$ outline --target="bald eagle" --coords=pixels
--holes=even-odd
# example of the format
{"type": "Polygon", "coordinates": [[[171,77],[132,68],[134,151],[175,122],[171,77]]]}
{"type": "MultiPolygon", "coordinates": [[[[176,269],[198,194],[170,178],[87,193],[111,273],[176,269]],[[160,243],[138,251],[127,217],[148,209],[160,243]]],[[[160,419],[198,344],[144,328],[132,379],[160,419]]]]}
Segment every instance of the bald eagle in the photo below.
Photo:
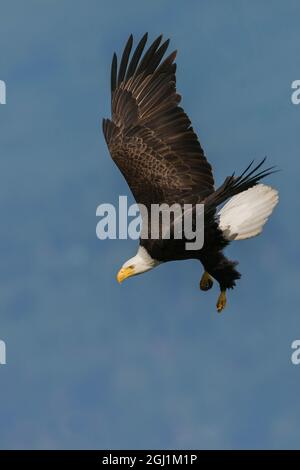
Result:
{"type": "Polygon", "coordinates": [[[176,51],[165,57],[170,40],[162,42],[162,36],[158,37],[144,53],[148,35],[145,33],[132,54],[133,39],[132,34],[128,39],[118,68],[117,55],[113,55],[111,71],[111,96],[112,118],[103,120],[103,132],[112,158],[124,176],[137,202],[149,208],[154,204],[192,204],[192,208],[199,203],[204,204],[204,244],[200,250],[187,250],[184,237],[180,240],[173,237],[166,239],[160,236],[155,239],[141,236],[137,254],[124,263],[117,276],[119,283],[127,278],[147,271],[163,263],[174,260],[197,259],[202,263],[204,269],[199,288],[205,291],[212,287],[214,278],[219,284],[220,292],[217,302],[217,311],[221,312],[226,304],[226,290],[233,288],[240,274],[236,269],[237,262],[230,261],[223,254],[224,248],[233,240],[239,240],[253,237],[259,234],[278,201],[278,192],[274,189],[258,182],[275,171],[273,167],[263,169],[265,159],[255,166],[253,161],[239,177],[234,174],[226,178],[219,188],[215,189],[212,168],[207,160],[196,134],[187,115],[179,105],[181,98],[176,91],[176,51]],[[218,213],[218,205],[226,203],[218,213]]]}

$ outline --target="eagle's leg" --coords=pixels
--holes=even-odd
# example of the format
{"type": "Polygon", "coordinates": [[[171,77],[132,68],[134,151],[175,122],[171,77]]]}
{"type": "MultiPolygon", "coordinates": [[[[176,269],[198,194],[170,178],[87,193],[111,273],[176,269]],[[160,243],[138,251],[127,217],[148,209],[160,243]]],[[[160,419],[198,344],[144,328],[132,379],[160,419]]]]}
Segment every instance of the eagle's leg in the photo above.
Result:
{"type": "Polygon", "coordinates": [[[217,310],[219,314],[225,307],[226,305],[226,290],[224,289],[225,290],[221,290],[221,292],[218,298],[217,305],[217,310]]]}
{"type": "Polygon", "coordinates": [[[200,289],[204,291],[207,291],[212,288],[213,284],[213,280],[209,273],[206,271],[205,271],[202,276],[201,280],[200,281],[200,289]]]}
{"type": "Polygon", "coordinates": [[[201,261],[203,265],[206,272],[209,272],[212,277],[219,283],[221,292],[218,298],[217,305],[217,311],[220,312],[225,308],[226,304],[226,290],[235,286],[235,281],[240,278],[240,274],[235,268],[237,263],[232,261],[228,260],[221,251],[205,253],[205,256],[202,256],[201,261]]]}

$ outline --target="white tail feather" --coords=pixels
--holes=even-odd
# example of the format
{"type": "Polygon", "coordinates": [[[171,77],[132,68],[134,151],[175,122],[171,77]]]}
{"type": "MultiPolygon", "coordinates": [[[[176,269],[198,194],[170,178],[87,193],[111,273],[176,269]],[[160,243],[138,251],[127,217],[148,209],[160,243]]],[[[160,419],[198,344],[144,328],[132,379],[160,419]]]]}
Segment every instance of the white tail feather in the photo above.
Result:
{"type": "Polygon", "coordinates": [[[278,191],[266,185],[259,184],[231,198],[219,212],[219,225],[226,239],[231,240],[240,240],[253,237],[261,233],[263,227],[279,200],[278,191]]]}

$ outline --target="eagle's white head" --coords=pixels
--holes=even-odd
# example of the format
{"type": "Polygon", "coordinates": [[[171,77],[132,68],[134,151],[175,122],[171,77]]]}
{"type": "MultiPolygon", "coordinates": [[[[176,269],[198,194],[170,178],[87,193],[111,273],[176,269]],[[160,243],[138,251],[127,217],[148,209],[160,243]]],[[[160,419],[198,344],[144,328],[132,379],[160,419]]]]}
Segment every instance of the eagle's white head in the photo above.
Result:
{"type": "Polygon", "coordinates": [[[123,282],[126,278],[137,275],[143,273],[152,269],[156,266],[160,264],[160,262],[152,258],[144,247],[140,246],[139,247],[137,254],[133,257],[124,263],[122,267],[119,271],[117,275],[117,279],[119,283],[123,282]]]}

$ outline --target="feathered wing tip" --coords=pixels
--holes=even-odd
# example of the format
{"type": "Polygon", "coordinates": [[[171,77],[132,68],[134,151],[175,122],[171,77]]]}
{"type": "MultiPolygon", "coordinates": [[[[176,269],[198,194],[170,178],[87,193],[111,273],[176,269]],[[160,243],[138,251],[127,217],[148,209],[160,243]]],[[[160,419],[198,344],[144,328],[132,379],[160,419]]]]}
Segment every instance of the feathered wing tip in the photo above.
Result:
{"type": "Polygon", "coordinates": [[[256,185],[259,181],[268,176],[279,171],[275,166],[272,166],[261,170],[262,165],[266,162],[266,156],[260,163],[253,168],[254,159],[247,167],[240,176],[236,177],[234,173],[230,176],[226,178],[223,184],[208,198],[207,203],[213,207],[215,207],[221,204],[230,198],[256,185]]]}
{"type": "Polygon", "coordinates": [[[235,190],[245,187],[244,191],[245,190],[254,185],[259,181],[269,175],[278,171],[274,166],[269,167],[258,172],[258,171],[263,165],[268,157],[264,157],[262,161],[255,167],[253,168],[254,159],[239,177],[234,178],[234,174],[233,174],[235,190]]]}
{"type": "Polygon", "coordinates": [[[261,233],[264,225],[273,211],[279,200],[278,191],[269,186],[263,184],[259,184],[232,197],[218,213],[219,221],[219,227],[223,232],[223,234],[227,240],[240,240],[250,238],[256,236],[261,233]]]}
{"type": "Polygon", "coordinates": [[[154,73],[156,70],[160,72],[169,71],[171,65],[173,73],[176,67],[173,63],[176,57],[176,50],[166,58],[163,63],[160,63],[169,45],[170,40],[168,39],[161,44],[163,36],[161,35],[157,38],[154,41],[142,57],[148,37],[148,33],[145,33],[139,42],[130,60],[133,43],[133,36],[130,35],[123,52],[120,63],[119,70],[118,67],[117,55],[114,53],[112,61],[111,72],[111,94],[120,86],[123,81],[127,82],[133,75],[137,76],[143,73],[146,75],[154,73]]]}

